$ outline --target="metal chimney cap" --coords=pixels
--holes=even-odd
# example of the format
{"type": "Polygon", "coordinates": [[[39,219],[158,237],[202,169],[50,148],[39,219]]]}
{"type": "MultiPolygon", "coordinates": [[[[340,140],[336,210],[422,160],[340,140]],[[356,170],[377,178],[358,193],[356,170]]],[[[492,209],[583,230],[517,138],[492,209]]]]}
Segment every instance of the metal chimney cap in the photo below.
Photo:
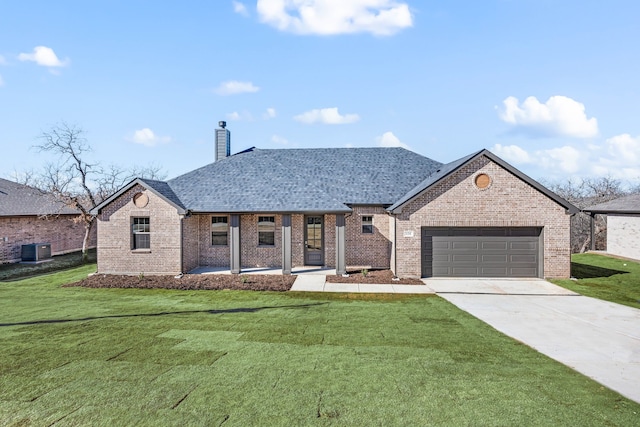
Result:
{"type": "Polygon", "coordinates": [[[226,127],[226,121],[219,121],[218,124],[220,128],[225,129],[226,127]]]}

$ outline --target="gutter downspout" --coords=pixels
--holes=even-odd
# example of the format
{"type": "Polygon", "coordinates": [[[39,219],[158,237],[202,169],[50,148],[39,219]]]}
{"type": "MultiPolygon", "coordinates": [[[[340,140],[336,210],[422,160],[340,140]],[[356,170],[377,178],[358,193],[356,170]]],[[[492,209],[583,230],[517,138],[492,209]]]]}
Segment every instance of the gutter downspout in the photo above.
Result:
{"type": "Polygon", "coordinates": [[[185,216],[181,216],[180,221],[180,274],[184,274],[184,222],[185,216]]]}
{"type": "Polygon", "coordinates": [[[397,273],[398,266],[397,265],[397,215],[390,213],[391,216],[392,214],[393,220],[393,224],[394,230],[393,237],[394,235],[393,246],[394,267],[393,274],[394,274],[393,279],[397,279],[398,278],[397,273]]]}

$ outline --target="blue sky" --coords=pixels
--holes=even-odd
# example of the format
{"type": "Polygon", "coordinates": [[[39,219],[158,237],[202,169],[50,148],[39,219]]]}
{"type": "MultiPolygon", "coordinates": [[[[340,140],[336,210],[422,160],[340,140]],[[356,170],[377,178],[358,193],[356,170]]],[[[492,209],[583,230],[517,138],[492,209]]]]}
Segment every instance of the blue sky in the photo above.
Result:
{"type": "Polygon", "coordinates": [[[46,1],[24,0],[0,2],[0,142],[2,149],[0,176],[42,168],[48,157],[31,149],[41,131],[62,120],[84,127],[93,150],[90,160],[127,166],[159,164],[171,178],[213,161],[213,134],[219,120],[226,120],[232,135],[232,152],[248,148],[290,148],[400,145],[444,163],[486,147],[536,179],[558,180],[576,177],[611,176],[632,184],[640,184],[640,26],[638,1],[552,0],[419,1],[415,0],[230,0],[175,2],[137,1],[46,1]]]}

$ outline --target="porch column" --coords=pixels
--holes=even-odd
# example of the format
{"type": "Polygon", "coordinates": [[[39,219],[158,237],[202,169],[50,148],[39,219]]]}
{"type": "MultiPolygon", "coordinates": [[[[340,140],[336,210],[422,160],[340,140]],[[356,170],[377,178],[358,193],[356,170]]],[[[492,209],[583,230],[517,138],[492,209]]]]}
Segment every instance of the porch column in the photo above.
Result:
{"type": "Polygon", "coordinates": [[[282,217],[282,275],[291,275],[292,269],[292,251],[291,218],[291,214],[283,214],[282,217]]]}
{"type": "Polygon", "coordinates": [[[591,212],[589,213],[590,217],[590,250],[593,251],[596,249],[595,244],[595,214],[591,212]]]}
{"type": "Polygon", "coordinates": [[[229,238],[230,242],[230,269],[231,273],[235,274],[239,274],[241,271],[241,261],[240,256],[241,252],[240,243],[240,214],[231,214],[230,217],[230,234],[229,238]]]}
{"type": "Polygon", "coordinates": [[[345,249],[346,245],[345,222],[345,218],[344,214],[336,214],[336,232],[335,236],[336,264],[336,274],[341,275],[346,273],[346,254],[345,249]]]}

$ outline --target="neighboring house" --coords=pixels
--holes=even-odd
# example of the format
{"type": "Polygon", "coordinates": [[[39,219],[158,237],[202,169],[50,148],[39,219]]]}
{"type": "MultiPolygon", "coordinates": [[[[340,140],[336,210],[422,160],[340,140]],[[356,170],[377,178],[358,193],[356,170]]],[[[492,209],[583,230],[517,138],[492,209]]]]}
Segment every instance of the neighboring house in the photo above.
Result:
{"type": "MultiPolygon", "coordinates": [[[[52,196],[43,193],[38,189],[0,178],[0,263],[16,262],[21,260],[21,248],[22,244],[43,243],[50,243],[52,254],[56,255],[81,250],[84,236],[84,229],[82,223],[78,221],[78,212],[55,200],[52,196]]],[[[95,246],[95,230],[91,240],[90,246],[95,246]]]]}
{"type": "Polygon", "coordinates": [[[519,277],[570,277],[570,215],[578,209],[488,151],[483,150],[445,165],[401,148],[251,149],[228,157],[228,130],[220,130],[226,132],[226,157],[224,138],[217,137],[216,162],[168,181],[135,179],[94,209],[98,222],[98,272],[118,274],[178,274],[202,266],[226,267],[236,274],[246,267],[278,267],[289,275],[293,266],[326,266],[342,274],[348,267],[389,268],[399,277],[460,276],[519,277]]]}
{"type": "Polygon", "coordinates": [[[634,194],[585,208],[584,211],[590,213],[592,217],[597,214],[607,214],[607,252],[610,254],[640,260],[640,194],[634,194]]]}

